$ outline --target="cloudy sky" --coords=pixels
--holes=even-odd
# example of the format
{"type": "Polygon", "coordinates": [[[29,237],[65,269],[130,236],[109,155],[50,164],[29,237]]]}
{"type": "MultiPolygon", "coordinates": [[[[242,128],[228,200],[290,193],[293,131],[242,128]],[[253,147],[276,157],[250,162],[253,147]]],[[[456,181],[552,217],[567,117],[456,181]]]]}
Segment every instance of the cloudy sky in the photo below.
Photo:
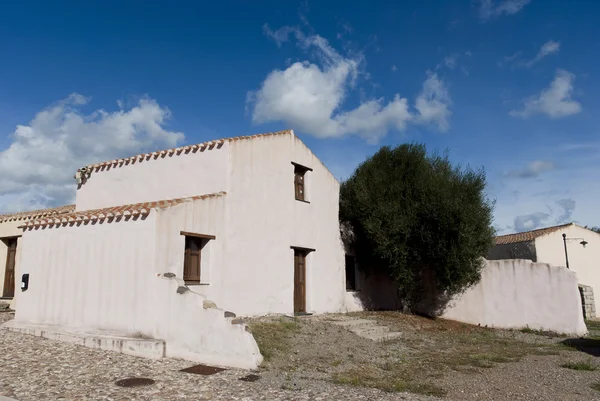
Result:
{"type": "Polygon", "coordinates": [[[600,50],[598,45],[600,2],[568,2],[556,0],[461,0],[449,1],[409,0],[401,2],[279,2],[141,2],[137,1],[69,2],[61,6],[29,1],[2,4],[0,22],[0,213],[73,203],[75,187],[73,172],[82,165],[146,151],[220,138],[292,128],[341,180],[348,177],[358,164],[382,146],[423,141],[431,151],[448,149],[452,162],[485,168],[488,176],[488,196],[496,201],[495,226],[501,234],[571,221],[600,226],[600,112],[600,50]]]}

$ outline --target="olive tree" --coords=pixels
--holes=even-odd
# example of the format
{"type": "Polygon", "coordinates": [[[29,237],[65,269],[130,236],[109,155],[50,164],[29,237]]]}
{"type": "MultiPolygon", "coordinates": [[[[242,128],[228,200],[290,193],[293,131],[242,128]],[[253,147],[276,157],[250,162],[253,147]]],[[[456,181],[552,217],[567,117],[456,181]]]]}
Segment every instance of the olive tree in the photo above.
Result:
{"type": "Polygon", "coordinates": [[[446,155],[428,155],[424,144],[404,144],[394,148],[384,147],[357,167],[352,176],[342,184],[340,198],[340,219],[352,228],[357,261],[362,269],[373,270],[387,274],[397,283],[406,308],[414,310],[420,305],[427,305],[427,312],[436,312],[450,296],[479,281],[484,257],[494,242],[495,231],[492,227],[493,203],[488,200],[485,193],[486,179],[484,171],[453,166],[446,155]]]}

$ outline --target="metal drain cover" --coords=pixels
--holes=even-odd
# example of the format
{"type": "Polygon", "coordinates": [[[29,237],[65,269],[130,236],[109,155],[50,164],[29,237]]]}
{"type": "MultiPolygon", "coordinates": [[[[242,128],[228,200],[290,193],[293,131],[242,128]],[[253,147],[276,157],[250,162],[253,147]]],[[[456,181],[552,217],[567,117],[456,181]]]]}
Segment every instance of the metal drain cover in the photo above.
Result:
{"type": "Polygon", "coordinates": [[[145,386],[150,385],[155,383],[155,381],[151,379],[147,378],[138,378],[132,377],[134,378],[129,378],[118,380],[115,384],[122,387],[134,387],[145,386]]]}
{"type": "Polygon", "coordinates": [[[184,369],[180,370],[182,372],[204,375],[212,375],[220,372],[225,370],[227,369],[200,364],[184,369]]]}
{"type": "Polygon", "coordinates": [[[255,382],[259,380],[260,378],[261,377],[255,374],[249,374],[249,375],[239,378],[239,380],[247,382],[255,382]]]}

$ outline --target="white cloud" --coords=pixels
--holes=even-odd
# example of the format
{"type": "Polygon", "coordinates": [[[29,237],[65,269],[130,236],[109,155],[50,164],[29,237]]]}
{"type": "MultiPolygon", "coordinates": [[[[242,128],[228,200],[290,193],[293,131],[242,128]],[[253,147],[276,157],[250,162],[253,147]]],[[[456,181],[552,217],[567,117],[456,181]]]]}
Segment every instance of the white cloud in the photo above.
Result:
{"type": "Polygon", "coordinates": [[[458,59],[458,54],[453,54],[453,55],[445,57],[443,61],[443,64],[450,69],[452,69],[456,68],[458,59]]]}
{"type": "Polygon", "coordinates": [[[285,26],[281,28],[276,31],[272,31],[267,23],[263,27],[263,33],[267,36],[274,40],[277,46],[281,48],[282,44],[288,41],[289,34],[297,31],[297,28],[289,26],[285,26]]]}
{"type": "Polygon", "coordinates": [[[543,212],[536,212],[530,214],[518,216],[514,218],[514,230],[517,232],[527,231],[542,227],[545,223],[550,218],[550,214],[543,212]]]}
{"type": "Polygon", "coordinates": [[[560,169],[553,170],[551,174],[546,174],[542,179],[505,179],[492,175],[488,175],[490,180],[489,195],[496,200],[494,213],[495,217],[494,224],[501,228],[501,234],[513,232],[517,229],[525,230],[569,222],[575,222],[582,225],[600,226],[600,216],[597,212],[597,201],[600,197],[600,182],[596,179],[600,161],[583,161],[576,155],[566,157],[562,150],[558,149],[553,157],[562,157],[560,169]],[[518,191],[518,197],[513,196],[518,191]],[[502,185],[499,185],[499,178],[502,185]]]}
{"type": "Polygon", "coordinates": [[[554,54],[559,52],[560,48],[560,43],[555,41],[550,40],[542,45],[535,58],[523,64],[527,67],[531,67],[534,64],[546,57],[546,56],[554,54]]]}
{"type": "Polygon", "coordinates": [[[523,109],[519,110],[512,110],[509,114],[513,116],[525,118],[535,114],[544,114],[552,118],[560,118],[580,113],[582,108],[581,104],[572,98],[574,86],[575,75],[567,71],[558,69],[554,79],[549,86],[542,91],[539,95],[531,97],[525,100],[523,109]]]}
{"type": "Polygon", "coordinates": [[[424,84],[423,91],[417,100],[418,114],[411,113],[407,99],[397,94],[387,103],[381,98],[362,101],[358,106],[350,110],[343,110],[342,106],[347,99],[349,92],[355,89],[359,76],[365,75],[361,69],[364,61],[361,54],[354,56],[343,56],[329,44],[326,39],[318,35],[306,36],[296,28],[283,28],[273,32],[267,26],[266,31],[280,43],[286,42],[290,32],[294,34],[300,48],[306,51],[313,51],[319,63],[306,61],[294,63],[284,70],[276,69],[269,73],[258,90],[249,92],[247,96],[247,105],[252,115],[252,121],[257,124],[276,121],[281,121],[298,130],[322,138],[357,134],[374,143],[391,129],[404,130],[409,122],[414,121],[418,123],[433,123],[444,130],[448,128],[448,122],[450,98],[444,84],[435,74],[428,77],[424,84]]]}
{"type": "Polygon", "coordinates": [[[531,0],[480,0],[479,16],[482,21],[486,21],[492,18],[498,17],[502,15],[513,15],[521,11],[531,0]]]}
{"type": "Polygon", "coordinates": [[[551,162],[538,160],[530,163],[523,169],[519,170],[513,170],[509,171],[506,175],[507,177],[524,178],[533,178],[538,177],[541,173],[546,172],[552,170],[556,168],[555,164],[551,162]]]}
{"type": "Polygon", "coordinates": [[[396,65],[392,65],[391,70],[394,72],[396,72],[398,69],[396,65]]]}
{"type": "Polygon", "coordinates": [[[571,218],[576,206],[576,201],[571,198],[560,199],[555,203],[562,209],[562,213],[557,219],[556,223],[561,224],[571,222],[571,218]]]}
{"type": "Polygon", "coordinates": [[[452,114],[449,108],[451,101],[450,97],[443,81],[438,78],[437,74],[430,74],[424,83],[422,91],[417,98],[415,107],[418,111],[417,121],[427,124],[430,123],[437,125],[440,131],[447,131],[449,128],[449,118],[452,114]]]}
{"type": "Polygon", "coordinates": [[[184,139],[183,133],[168,131],[163,127],[170,116],[170,111],[159,106],[153,99],[143,98],[133,107],[128,110],[121,109],[113,112],[97,110],[85,116],[79,109],[90,100],[78,94],[72,94],[67,98],[37,113],[28,125],[18,125],[12,136],[12,141],[8,148],[0,151],[0,212],[12,211],[57,205],[73,201],[75,190],[74,174],[77,168],[92,163],[138,153],[158,146],[171,147],[175,146],[184,139]]]}

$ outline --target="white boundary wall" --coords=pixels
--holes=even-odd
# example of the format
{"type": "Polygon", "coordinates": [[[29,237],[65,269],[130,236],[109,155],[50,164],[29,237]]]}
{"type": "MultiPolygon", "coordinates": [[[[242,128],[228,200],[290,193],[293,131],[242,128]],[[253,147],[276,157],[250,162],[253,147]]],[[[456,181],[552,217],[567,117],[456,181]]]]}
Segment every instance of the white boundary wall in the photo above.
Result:
{"type": "Polygon", "coordinates": [[[554,331],[559,333],[581,335],[588,333],[583,318],[577,274],[563,267],[517,259],[505,260],[487,261],[482,273],[480,282],[470,288],[450,302],[441,317],[473,324],[498,328],[519,328],[528,327],[534,329],[554,331]]]}

